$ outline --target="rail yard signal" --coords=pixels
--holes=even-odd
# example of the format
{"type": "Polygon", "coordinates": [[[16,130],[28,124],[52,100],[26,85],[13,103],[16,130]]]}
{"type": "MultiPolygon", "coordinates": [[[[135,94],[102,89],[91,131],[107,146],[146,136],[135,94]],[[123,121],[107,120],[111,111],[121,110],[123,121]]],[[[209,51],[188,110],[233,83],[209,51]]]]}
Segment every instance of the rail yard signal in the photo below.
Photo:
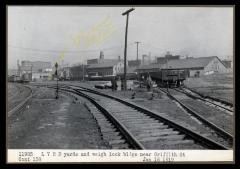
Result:
{"type": "Polygon", "coordinates": [[[57,78],[57,85],[56,94],[56,98],[57,100],[59,96],[58,95],[58,72],[57,71],[58,65],[57,61],[55,64],[55,68],[56,68],[55,74],[57,78]]]}

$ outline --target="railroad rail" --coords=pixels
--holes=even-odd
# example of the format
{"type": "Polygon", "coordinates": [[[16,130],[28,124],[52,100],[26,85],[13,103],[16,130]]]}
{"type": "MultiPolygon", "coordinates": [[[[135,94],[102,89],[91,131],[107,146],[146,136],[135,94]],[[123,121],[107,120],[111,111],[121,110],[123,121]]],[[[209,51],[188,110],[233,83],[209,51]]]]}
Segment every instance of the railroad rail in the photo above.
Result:
{"type": "MultiPolygon", "coordinates": [[[[185,88],[178,89],[174,88],[174,90],[178,90],[176,91],[181,92],[190,97],[196,99],[198,99],[204,102],[210,103],[210,104],[222,109],[223,109],[232,113],[234,112],[233,110],[223,106],[215,103],[212,101],[206,100],[208,99],[210,99],[205,97],[193,95],[191,92],[193,91],[190,90],[190,92],[188,91],[187,92],[185,88]]],[[[187,89],[187,91],[188,90],[190,89],[187,89]]]]}
{"type": "Polygon", "coordinates": [[[11,115],[16,113],[17,112],[22,110],[28,101],[32,98],[33,92],[33,90],[28,86],[24,85],[24,87],[28,88],[30,91],[30,95],[26,98],[20,103],[12,109],[8,111],[8,117],[12,116],[11,115]]]}
{"type": "Polygon", "coordinates": [[[172,90],[173,89],[164,90],[163,88],[159,88],[160,90],[166,94],[167,94],[168,97],[173,100],[180,104],[186,111],[188,113],[199,120],[202,123],[207,127],[208,127],[215,131],[218,136],[222,137],[227,140],[230,144],[231,146],[233,143],[233,136],[231,134],[219,127],[215,124],[211,122],[204,117],[199,114],[200,113],[196,111],[191,108],[185,104],[177,98],[172,94],[171,94],[170,90],[172,90]]]}
{"type": "MultiPolygon", "coordinates": [[[[134,149],[230,149],[220,144],[206,137],[177,124],[166,117],[162,116],[158,113],[135,104],[125,100],[99,92],[95,90],[90,89],[78,86],[68,85],[62,85],[59,87],[60,91],[71,92],[79,95],[87,99],[99,109],[103,113],[110,123],[114,125],[115,127],[121,134],[129,145],[134,149]]],[[[57,88],[54,86],[47,86],[51,88],[57,88]]]]}
{"type": "Polygon", "coordinates": [[[185,86],[181,88],[186,89],[197,95],[201,98],[206,100],[207,101],[206,99],[210,99],[211,100],[225,105],[231,107],[233,107],[233,104],[224,100],[217,98],[209,96],[204,95],[188,87],[185,86]]]}

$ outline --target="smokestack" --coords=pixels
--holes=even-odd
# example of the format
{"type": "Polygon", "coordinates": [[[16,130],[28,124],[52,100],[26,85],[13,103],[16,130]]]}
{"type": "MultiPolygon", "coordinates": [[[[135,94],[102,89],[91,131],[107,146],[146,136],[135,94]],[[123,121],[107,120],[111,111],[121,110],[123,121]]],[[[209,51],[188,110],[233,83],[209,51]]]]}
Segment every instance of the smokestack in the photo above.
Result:
{"type": "Polygon", "coordinates": [[[17,64],[18,72],[17,71],[19,77],[20,75],[20,67],[19,60],[17,60],[17,64]]]}
{"type": "Polygon", "coordinates": [[[145,57],[147,57],[147,55],[145,54],[143,55],[142,56],[142,65],[146,64],[145,63],[145,57]]]}
{"type": "Polygon", "coordinates": [[[118,55],[118,61],[122,60],[121,59],[120,55],[119,57],[118,55]]]}
{"type": "Polygon", "coordinates": [[[148,64],[152,63],[151,62],[151,52],[149,52],[148,61],[149,63],[148,64]]]}
{"type": "Polygon", "coordinates": [[[100,51],[100,58],[101,60],[104,59],[104,55],[103,51],[100,51]]]}

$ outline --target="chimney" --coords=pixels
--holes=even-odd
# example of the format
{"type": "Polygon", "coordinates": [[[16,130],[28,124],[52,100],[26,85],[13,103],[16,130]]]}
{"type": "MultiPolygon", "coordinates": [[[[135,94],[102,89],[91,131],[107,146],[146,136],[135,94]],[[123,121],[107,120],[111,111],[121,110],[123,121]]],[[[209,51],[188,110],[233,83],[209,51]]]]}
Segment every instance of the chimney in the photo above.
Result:
{"type": "Polygon", "coordinates": [[[104,59],[104,55],[103,51],[100,51],[100,58],[101,60],[104,59]]]}
{"type": "Polygon", "coordinates": [[[20,67],[19,60],[17,60],[17,69],[18,67],[17,73],[19,77],[20,75],[20,67]]]}
{"type": "Polygon", "coordinates": [[[122,60],[121,59],[120,55],[119,57],[118,55],[118,61],[122,60]]]}
{"type": "Polygon", "coordinates": [[[149,52],[148,60],[148,64],[152,63],[151,62],[151,52],[149,52]]]}
{"type": "Polygon", "coordinates": [[[147,55],[145,54],[143,55],[142,56],[142,65],[146,64],[145,63],[145,57],[147,57],[147,55]]]}

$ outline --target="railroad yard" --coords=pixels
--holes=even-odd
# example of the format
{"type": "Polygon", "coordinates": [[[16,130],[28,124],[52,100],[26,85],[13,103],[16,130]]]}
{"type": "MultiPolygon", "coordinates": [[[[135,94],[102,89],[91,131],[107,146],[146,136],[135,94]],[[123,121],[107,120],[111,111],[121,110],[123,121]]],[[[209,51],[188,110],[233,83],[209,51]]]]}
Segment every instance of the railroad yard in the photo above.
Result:
{"type": "Polygon", "coordinates": [[[7,56],[6,129],[6,149],[7,163],[49,163],[72,163],[165,162],[173,162],[180,163],[191,162],[222,163],[235,162],[236,141],[235,136],[235,80],[234,11],[234,6],[183,6],[100,6],[38,6],[30,7],[10,5],[7,11],[8,34],[7,47],[7,56]]]}
{"type": "Polygon", "coordinates": [[[190,85],[190,80],[186,84],[187,88],[183,87],[177,88],[169,88],[156,87],[149,91],[145,88],[136,87],[132,90],[124,91],[114,91],[111,89],[98,89],[93,87],[100,82],[94,81],[87,81],[83,82],[75,81],[64,81],[58,83],[59,99],[55,99],[57,86],[56,81],[40,82],[31,82],[26,84],[14,83],[8,83],[8,113],[11,112],[8,116],[8,148],[61,149],[160,149],[232,149],[234,144],[234,109],[231,105],[227,105],[222,102],[213,101],[200,96],[190,89],[197,89],[190,85]]]}

